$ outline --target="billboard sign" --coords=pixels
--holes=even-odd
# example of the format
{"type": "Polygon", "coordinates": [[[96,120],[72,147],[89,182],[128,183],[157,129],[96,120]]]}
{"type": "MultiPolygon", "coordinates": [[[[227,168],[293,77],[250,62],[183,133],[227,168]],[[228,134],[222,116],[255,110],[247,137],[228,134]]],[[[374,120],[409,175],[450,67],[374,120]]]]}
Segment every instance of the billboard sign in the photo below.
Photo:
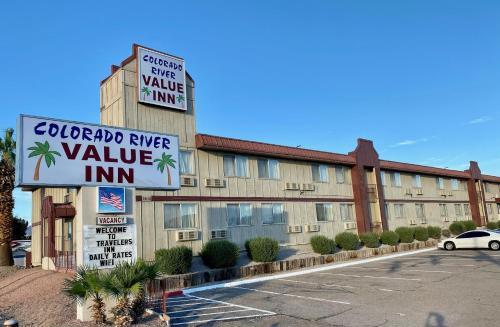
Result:
{"type": "Polygon", "coordinates": [[[83,264],[89,266],[96,267],[100,269],[108,268],[112,268],[121,262],[126,261],[132,264],[136,259],[136,228],[134,223],[127,225],[117,225],[109,226],[83,225],[83,264]]]}
{"type": "Polygon", "coordinates": [[[170,135],[98,125],[21,115],[19,120],[17,133],[18,137],[16,164],[16,185],[24,186],[114,186],[172,190],[179,189],[178,149],[179,145],[178,137],[170,135]]]}
{"type": "Polygon", "coordinates": [[[125,189],[118,187],[109,187],[99,186],[97,192],[97,213],[126,213],[125,193],[125,189]]]}
{"type": "Polygon", "coordinates": [[[187,110],[186,86],[185,65],[184,59],[137,46],[137,70],[138,84],[137,95],[140,102],[181,110],[187,110]]]}

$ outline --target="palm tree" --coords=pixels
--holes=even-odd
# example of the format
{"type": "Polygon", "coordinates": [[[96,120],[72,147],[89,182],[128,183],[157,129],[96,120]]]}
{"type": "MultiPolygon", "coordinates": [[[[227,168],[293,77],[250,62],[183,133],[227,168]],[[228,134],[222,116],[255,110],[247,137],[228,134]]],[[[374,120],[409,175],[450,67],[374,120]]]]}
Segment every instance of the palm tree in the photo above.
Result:
{"type": "Polygon", "coordinates": [[[54,155],[61,156],[60,152],[50,150],[50,145],[47,141],[43,142],[45,143],[35,142],[36,145],[27,149],[33,151],[29,154],[28,159],[35,156],[39,156],[35,168],[33,180],[38,181],[39,179],[40,166],[42,159],[46,159],[45,160],[47,167],[50,167],[53,163],[55,166],[55,159],[54,155]]]}
{"type": "Polygon", "coordinates": [[[134,323],[143,315],[145,308],[145,293],[146,285],[149,281],[153,280],[160,275],[158,267],[156,264],[149,264],[142,260],[138,260],[134,265],[133,268],[136,273],[142,276],[142,287],[138,294],[134,298],[132,302],[132,308],[134,315],[134,323]]]}
{"type": "Polygon", "coordinates": [[[145,97],[146,95],[149,96],[151,92],[148,87],[143,87],[141,90],[142,95],[143,93],[143,100],[145,100],[145,97]]]}
{"type": "Polygon", "coordinates": [[[158,171],[159,169],[162,174],[164,170],[166,167],[167,173],[167,181],[168,185],[171,185],[171,175],[169,167],[175,168],[175,163],[176,161],[171,158],[173,156],[169,155],[166,155],[166,153],[162,153],[162,155],[161,159],[155,159],[154,162],[158,162],[157,167],[158,171]]]}
{"type": "Polygon", "coordinates": [[[133,264],[126,262],[121,262],[114,267],[110,274],[110,277],[107,282],[106,289],[107,293],[111,295],[117,299],[117,304],[112,310],[114,317],[114,326],[130,326],[134,321],[134,313],[131,306],[130,299],[131,297],[136,296],[140,293],[143,287],[143,275],[138,273],[136,269],[134,269],[133,264]]]}
{"type": "Polygon", "coordinates": [[[85,266],[80,266],[77,270],[73,279],[66,279],[64,282],[64,287],[63,291],[77,302],[82,304],[89,299],[91,299],[92,303],[89,308],[91,310],[93,322],[97,324],[102,324],[106,323],[105,304],[103,298],[105,291],[105,286],[109,277],[109,274],[104,273],[96,269],[85,266]]]}
{"type": "Polygon", "coordinates": [[[0,224],[0,266],[9,266],[13,265],[12,249],[10,243],[12,239],[13,231],[13,217],[12,213],[14,205],[13,191],[14,187],[15,163],[15,153],[16,143],[13,137],[14,131],[12,128],[8,128],[5,132],[5,137],[0,139],[0,224]]]}

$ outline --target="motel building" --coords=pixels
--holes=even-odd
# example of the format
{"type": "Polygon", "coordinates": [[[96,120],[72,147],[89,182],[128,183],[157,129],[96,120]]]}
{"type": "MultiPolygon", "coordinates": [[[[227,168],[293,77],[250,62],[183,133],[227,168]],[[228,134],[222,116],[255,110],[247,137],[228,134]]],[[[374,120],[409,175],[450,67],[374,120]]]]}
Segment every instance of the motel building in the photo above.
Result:
{"type": "Polygon", "coordinates": [[[379,157],[372,141],[358,138],[356,148],[346,154],[320,151],[198,133],[196,129],[196,111],[210,108],[196,108],[195,81],[184,69],[184,59],[134,44],[131,55],[118,66],[111,66],[111,75],[102,80],[100,88],[100,125],[95,125],[21,115],[19,126],[20,143],[18,184],[32,193],[32,265],[54,270],[72,269],[81,264],[93,264],[100,268],[108,268],[123,260],[154,259],[155,250],[182,245],[191,247],[196,256],[204,243],[212,239],[227,239],[238,244],[243,250],[245,240],[259,236],[273,237],[283,246],[305,245],[314,234],[334,237],[337,233],[393,230],[400,226],[419,226],[436,225],[446,229],[453,220],[472,220],[480,226],[500,218],[500,177],[482,174],[477,162],[471,160],[469,169],[461,171],[384,160],[379,157]]]}

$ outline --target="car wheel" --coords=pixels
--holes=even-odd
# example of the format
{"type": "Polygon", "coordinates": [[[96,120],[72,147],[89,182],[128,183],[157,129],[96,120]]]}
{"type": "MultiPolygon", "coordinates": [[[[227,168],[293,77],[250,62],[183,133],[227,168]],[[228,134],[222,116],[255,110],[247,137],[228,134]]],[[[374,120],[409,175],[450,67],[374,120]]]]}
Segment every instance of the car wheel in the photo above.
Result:
{"type": "Polygon", "coordinates": [[[496,241],[493,241],[489,243],[489,249],[494,251],[498,251],[500,248],[500,242],[496,241]]]}
{"type": "Polygon", "coordinates": [[[444,245],[445,250],[451,251],[455,249],[455,247],[454,243],[450,241],[451,242],[446,242],[444,245]]]}

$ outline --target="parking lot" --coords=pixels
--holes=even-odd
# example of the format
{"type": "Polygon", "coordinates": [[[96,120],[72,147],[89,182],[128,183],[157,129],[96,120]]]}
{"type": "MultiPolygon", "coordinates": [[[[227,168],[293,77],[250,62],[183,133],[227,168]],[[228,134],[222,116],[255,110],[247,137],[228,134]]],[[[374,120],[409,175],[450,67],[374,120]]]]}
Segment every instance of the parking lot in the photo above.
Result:
{"type": "Polygon", "coordinates": [[[198,291],[170,301],[171,325],[250,326],[422,326],[429,327],[460,326],[499,326],[500,315],[500,252],[469,250],[448,252],[434,250],[415,254],[367,262],[361,260],[350,266],[333,265],[314,272],[273,276],[271,280],[252,282],[245,280],[214,289],[198,291]]]}

